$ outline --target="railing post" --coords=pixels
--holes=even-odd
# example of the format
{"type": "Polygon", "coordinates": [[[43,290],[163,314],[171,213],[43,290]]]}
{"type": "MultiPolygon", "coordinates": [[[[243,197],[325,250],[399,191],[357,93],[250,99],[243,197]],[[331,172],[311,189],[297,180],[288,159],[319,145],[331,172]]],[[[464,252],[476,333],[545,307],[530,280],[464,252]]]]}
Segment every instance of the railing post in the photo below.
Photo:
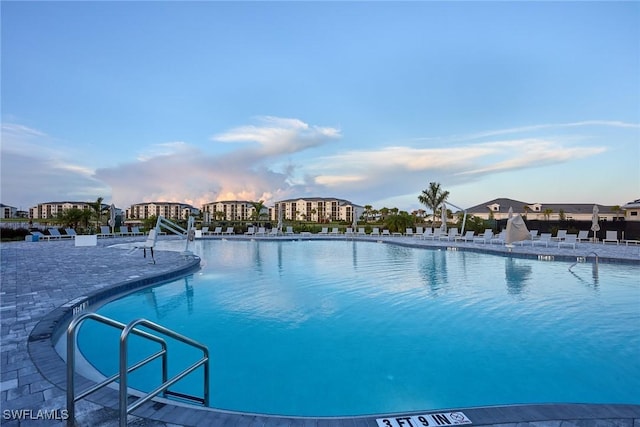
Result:
{"type": "Polygon", "coordinates": [[[127,408],[128,404],[127,369],[127,358],[128,360],[127,343],[129,334],[130,324],[122,330],[120,338],[119,363],[119,418],[119,427],[126,427],[127,424],[128,412],[127,408]]]}

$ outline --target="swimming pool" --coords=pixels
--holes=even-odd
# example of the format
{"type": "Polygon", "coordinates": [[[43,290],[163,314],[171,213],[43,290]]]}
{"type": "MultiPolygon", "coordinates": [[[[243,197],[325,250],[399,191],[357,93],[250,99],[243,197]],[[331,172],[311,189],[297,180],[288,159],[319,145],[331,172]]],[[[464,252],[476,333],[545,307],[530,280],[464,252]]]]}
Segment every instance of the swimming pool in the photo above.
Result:
{"type": "MultiPolygon", "coordinates": [[[[211,401],[215,408],[279,415],[344,416],[503,404],[554,402],[609,403],[640,403],[640,289],[637,266],[601,264],[596,275],[589,264],[578,264],[569,271],[567,263],[516,259],[469,252],[411,248],[372,242],[334,241],[224,241],[196,241],[194,251],[203,258],[203,269],[196,275],[140,291],[105,305],[97,312],[124,322],[143,316],[207,344],[212,354],[211,401]]],[[[105,374],[117,372],[117,335],[89,322],[80,329],[79,345],[86,358],[105,374]]],[[[131,386],[147,390],[157,385],[158,369],[151,367],[132,376],[131,386]]],[[[201,379],[196,374],[175,390],[199,394],[201,379]]],[[[131,345],[133,361],[150,351],[131,345]]],[[[172,370],[178,370],[179,359],[191,357],[186,351],[170,362],[172,370]]]]}

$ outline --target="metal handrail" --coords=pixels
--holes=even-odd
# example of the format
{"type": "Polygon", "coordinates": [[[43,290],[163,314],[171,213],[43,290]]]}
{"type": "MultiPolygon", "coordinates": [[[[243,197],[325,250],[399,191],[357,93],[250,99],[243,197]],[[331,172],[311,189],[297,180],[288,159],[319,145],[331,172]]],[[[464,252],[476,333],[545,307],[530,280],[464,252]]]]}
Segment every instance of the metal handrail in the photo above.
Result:
{"type": "Polygon", "coordinates": [[[126,325],[98,314],[89,312],[81,315],[71,321],[67,329],[67,399],[68,425],[73,425],[75,421],[75,402],[104,387],[119,379],[120,383],[119,391],[120,415],[120,426],[126,426],[128,413],[132,411],[159,394],[180,396],[187,399],[198,401],[207,406],[209,405],[209,353],[207,347],[183,335],[144,319],[138,319],[126,325]],[[75,396],[75,364],[76,342],[76,329],[87,319],[92,319],[109,326],[122,330],[120,340],[120,357],[119,372],[96,384],[75,396]],[[127,408],[127,374],[162,356],[162,384],[127,408]],[[135,328],[138,324],[161,333],[203,351],[204,357],[169,380],[167,365],[167,345],[165,340],[148,332],[135,328]],[[127,344],[128,336],[132,333],[155,342],[161,345],[161,350],[147,357],[131,366],[127,366],[127,344]],[[191,396],[169,391],[169,387],[188,375],[204,364],[204,395],[202,399],[191,396]]]}
{"type": "Polygon", "coordinates": [[[122,332],[120,339],[120,392],[119,396],[120,400],[119,404],[120,408],[120,427],[126,427],[126,422],[128,413],[136,409],[160,393],[166,391],[169,387],[188,375],[199,367],[204,365],[204,379],[203,402],[205,406],[209,406],[209,352],[207,347],[202,344],[183,335],[145,319],[138,319],[129,323],[122,332]],[[134,328],[139,325],[146,327],[167,336],[199,349],[203,352],[203,357],[199,360],[169,380],[163,379],[163,384],[158,387],[144,397],[138,400],[131,405],[127,405],[127,376],[128,372],[127,363],[128,338],[130,333],[137,333],[134,328]]]}

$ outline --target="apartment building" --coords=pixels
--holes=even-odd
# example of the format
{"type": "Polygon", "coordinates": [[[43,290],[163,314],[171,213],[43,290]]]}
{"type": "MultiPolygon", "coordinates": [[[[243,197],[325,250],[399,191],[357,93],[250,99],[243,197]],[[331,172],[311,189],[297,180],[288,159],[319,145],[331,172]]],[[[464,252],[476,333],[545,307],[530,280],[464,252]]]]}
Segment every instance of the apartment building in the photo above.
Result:
{"type": "MultiPolygon", "coordinates": [[[[94,203],[89,202],[60,201],[62,202],[51,202],[41,203],[36,206],[29,209],[29,218],[34,219],[52,219],[65,210],[72,209],[89,210],[93,210],[94,203]]],[[[102,203],[102,209],[107,209],[109,205],[102,203]]]]}
{"type": "MultiPolygon", "coordinates": [[[[209,203],[202,205],[203,221],[206,223],[217,220],[236,221],[248,221],[254,217],[255,208],[251,201],[218,201],[209,203]]],[[[262,211],[262,214],[266,216],[268,213],[268,208],[265,207],[262,211]]]]}
{"type": "Polygon", "coordinates": [[[132,205],[129,209],[126,210],[126,219],[135,219],[142,220],[153,216],[157,217],[161,215],[166,218],[172,220],[186,220],[190,216],[196,216],[200,213],[199,209],[195,208],[191,205],[183,203],[173,202],[151,202],[147,203],[140,203],[132,205]]]}
{"type": "Polygon", "coordinates": [[[2,204],[0,204],[1,216],[1,218],[7,219],[9,218],[13,218],[17,216],[17,209],[14,207],[2,204]]]}
{"type": "Polygon", "coordinates": [[[363,212],[363,207],[344,199],[312,197],[312,198],[289,199],[276,202],[274,206],[270,211],[271,220],[276,221],[281,217],[284,220],[301,220],[317,222],[346,221],[353,222],[354,212],[357,218],[359,212],[363,212]]]}

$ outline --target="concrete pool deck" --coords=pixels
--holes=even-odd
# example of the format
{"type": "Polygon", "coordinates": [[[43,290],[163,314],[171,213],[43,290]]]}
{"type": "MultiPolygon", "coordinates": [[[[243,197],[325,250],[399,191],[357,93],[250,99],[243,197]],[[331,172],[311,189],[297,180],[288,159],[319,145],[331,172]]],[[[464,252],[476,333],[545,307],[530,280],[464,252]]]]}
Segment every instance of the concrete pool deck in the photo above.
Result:
{"type": "MultiPolygon", "coordinates": [[[[71,240],[4,243],[0,245],[1,276],[0,303],[1,334],[0,339],[0,404],[2,408],[1,426],[34,426],[65,425],[64,421],[40,419],[47,414],[61,415],[66,406],[65,364],[53,347],[53,335],[70,315],[73,304],[92,294],[101,294],[103,299],[109,293],[185,275],[198,269],[198,257],[186,257],[177,252],[160,250],[165,242],[170,248],[172,237],[162,237],[156,255],[157,264],[149,264],[139,251],[132,254],[110,245],[144,240],[131,238],[100,239],[97,246],[76,248],[71,240]]],[[[613,405],[549,404],[461,409],[475,426],[490,425],[505,427],[540,426],[566,427],[575,426],[619,426],[640,427],[640,405],[613,405]]],[[[130,420],[130,425],[151,426],[205,426],[214,425],[237,426],[377,426],[376,416],[344,418],[287,418],[233,413],[208,409],[196,409],[157,402],[143,405],[130,420]]],[[[601,262],[621,262],[640,265],[640,246],[630,245],[579,243],[575,249],[570,247],[517,245],[511,250],[510,256],[574,261],[581,257],[592,263],[595,253],[601,262]]],[[[117,392],[108,388],[77,403],[77,426],[117,426],[117,392]]],[[[422,240],[408,237],[355,237],[356,240],[386,241],[404,245],[431,247],[453,250],[468,250],[506,254],[510,250],[503,245],[422,240]]],[[[283,236],[281,239],[346,239],[342,237],[283,236]]],[[[230,239],[272,239],[268,237],[225,236],[230,239]]]]}

